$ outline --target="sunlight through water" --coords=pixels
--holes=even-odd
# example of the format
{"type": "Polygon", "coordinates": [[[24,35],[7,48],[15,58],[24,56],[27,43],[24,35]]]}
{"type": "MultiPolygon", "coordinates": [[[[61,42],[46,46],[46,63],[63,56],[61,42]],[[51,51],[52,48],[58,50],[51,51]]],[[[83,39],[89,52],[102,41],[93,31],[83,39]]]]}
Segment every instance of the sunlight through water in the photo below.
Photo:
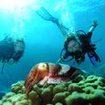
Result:
{"type": "Polygon", "coordinates": [[[11,11],[15,11],[16,9],[20,9],[25,8],[30,5],[35,1],[33,0],[0,0],[0,9],[5,10],[11,11]]]}
{"type": "Polygon", "coordinates": [[[37,4],[41,1],[35,0],[0,0],[0,12],[2,13],[2,17],[5,19],[5,23],[7,20],[7,23],[9,18],[9,20],[12,19],[12,23],[16,24],[12,27],[9,26],[9,24],[7,24],[7,27],[11,27],[9,28],[11,29],[9,33],[11,33],[13,37],[17,37],[18,39],[18,37],[23,38],[24,36],[25,31],[24,33],[24,27],[26,23],[25,21],[28,20],[26,21],[30,20],[31,9],[36,10],[38,7],[39,9],[39,4],[37,4]],[[8,19],[4,17],[9,17],[8,19]]]}

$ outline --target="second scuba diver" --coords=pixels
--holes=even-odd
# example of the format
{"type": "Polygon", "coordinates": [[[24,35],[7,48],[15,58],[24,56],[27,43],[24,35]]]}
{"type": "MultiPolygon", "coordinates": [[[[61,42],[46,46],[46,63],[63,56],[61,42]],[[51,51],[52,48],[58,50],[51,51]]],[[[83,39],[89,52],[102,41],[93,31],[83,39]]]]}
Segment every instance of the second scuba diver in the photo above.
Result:
{"type": "Polygon", "coordinates": [[[9,36],[7,36],[2,40],[0,42],[0,62],[4,63],[3,64],[1,73],[2,72],[3,74],[4,65],[7,63],[12,62],[10,63],[15,63],[19,61],[22,56],[23,56],[25,48],[25,43],[23,39],[16,39],[16,40],[9,36]]]}
{"type": "Polygon", "coordinates": [[[69,29],[64,26],[61,24],[60,24],[59,20],[51,15],[46,9],[42,7],[43,8],[39,8],[41,9],[37,11],[37,14],[45,20],[50,21],[57,25],[57,26],[60,30],[62,32],[63,36],[66,36],[66,39],[64,43],[64,47],[61,52],[60,57],[60,58],[57,62],[57,63],[62,62],[68,61],[68,59],[69,58],[70,58],[69,60],[73,60],[74,59],[78,64],[82,63],[85,59],[85,55],[87,54],[92,64],[95,65],[95,61],[99,62],[101,61],[100,58],[95,51],[96,49],[95,43],[94,45],[91,41],[91,38],[94,30],[97,26],[98,25],[96,21],[93,21],[93,22],[88,32],[86,34],[83,30],[79,30],[74,33],[69,33],[68,35],[69,29]]]}

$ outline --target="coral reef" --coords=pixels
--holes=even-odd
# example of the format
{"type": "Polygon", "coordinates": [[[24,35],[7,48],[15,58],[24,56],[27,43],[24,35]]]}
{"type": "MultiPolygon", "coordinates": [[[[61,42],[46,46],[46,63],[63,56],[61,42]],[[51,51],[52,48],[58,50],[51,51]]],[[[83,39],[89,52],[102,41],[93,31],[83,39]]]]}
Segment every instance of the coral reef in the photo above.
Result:
{"type": "Polygon", "coordinates": [[[35,84],[32,89],[27,96],[25,92],[24,81],[17,82],[17,83],[12,85],[11,88],[11,92],[8,93],[4,96],[3,97],[1,101],[0,100],[0,105],[105,105],[105,81],[102,77],[98,77],[93,75],[88,76],[83,78],[83,75],[78,75],[74,80],[57,84],[49,84],[47,83],[43,86],[39,84],[35,84]]]}
{"type": "Polygon", "coordinates": [[[6,95],[5,94],[5,92],[0,92],[0,99],[2,99],[2,96],[6,95]]]}
{"type": "Polygon", "coordinates": [[[11,86],[11,92],[8,93],[4,96],[3,97],[1,101],[0,100],[0,105],[32,105],[32,103],[30,99],[29,99],[25,93],[24,82],[25,81],[20,81],[16,83],[11,86]]]}

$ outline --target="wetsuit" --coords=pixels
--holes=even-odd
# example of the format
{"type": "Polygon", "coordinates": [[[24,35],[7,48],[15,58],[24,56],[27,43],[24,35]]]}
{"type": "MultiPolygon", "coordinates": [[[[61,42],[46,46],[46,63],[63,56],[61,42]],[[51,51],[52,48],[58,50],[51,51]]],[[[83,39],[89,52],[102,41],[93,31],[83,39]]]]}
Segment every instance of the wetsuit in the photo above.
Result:
{"type": "MultiPolygon", "coordinates": [[[[67,59],[70,55],[71,56],[73,60],[74,58],[76,62],[79,63],[83,62],[85,58],[85,54],[87,53],[87,54],[90,59],[90,60],[93,60],[90,58],[95,58],[95,60],[100,62],[100,59],[98,55],[96,54],[95,49],[96,49],[94,44],[91,43],[92,32],[89,32],[85,35],[78,35],[77,33],[77,35],[79,39],[82,44],[82,51],[70,52],[69,52],[67,47],[66,46],[66,51],[64,55],[63,54],[63,59],[67,59]]],[[[91,61],[92,63],[93,65],[94,63],[94,61],[91,61]]]]}

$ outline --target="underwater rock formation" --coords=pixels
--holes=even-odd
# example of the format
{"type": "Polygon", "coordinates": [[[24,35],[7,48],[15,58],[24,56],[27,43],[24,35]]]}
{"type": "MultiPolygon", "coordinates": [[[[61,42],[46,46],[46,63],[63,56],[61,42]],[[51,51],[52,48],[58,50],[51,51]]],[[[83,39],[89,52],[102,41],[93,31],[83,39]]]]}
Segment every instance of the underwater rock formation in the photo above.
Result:
{"type": "Polygon", "coordinates": [[[99,77],[92,75],[85,77],[82,75],[78,75],[77,78],[71,81],[59,83],[60,84],[49,84],[47,83],[43,86],[39,84],[35,84],[32,89],[29,93],[28,96],[26,95],[25,90],[24,81],[21,81],[16,83],[11,86],[11,92],[8,93],[4,96],[3,97],[1,101],[0,100],[0,105],[105,105],[105,80],[101,77],[99,77]]]}

